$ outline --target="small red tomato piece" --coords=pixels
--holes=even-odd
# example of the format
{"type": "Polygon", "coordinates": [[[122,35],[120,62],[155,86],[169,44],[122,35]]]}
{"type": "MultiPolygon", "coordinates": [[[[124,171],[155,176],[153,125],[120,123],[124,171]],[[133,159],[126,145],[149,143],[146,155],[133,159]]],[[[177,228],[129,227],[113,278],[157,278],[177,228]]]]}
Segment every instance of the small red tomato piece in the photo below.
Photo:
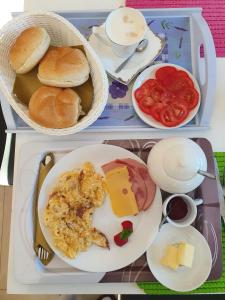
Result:
{"type": "Polygon", "coordinates": [[[121,239],[121,232],[117,234],[114,236],[114,241],[118,247],[119,245],[120,247],[124,245],[128,242],[128,238],[126,239],[121,239]]]}
{"type": "Polygon", "coordinates": [[[132,231],[133,233],[133,223],[131,221],[127,220],[125,222],[124,220],[121,224],[123,228],[123,229],[127,229],[132,231]]]}

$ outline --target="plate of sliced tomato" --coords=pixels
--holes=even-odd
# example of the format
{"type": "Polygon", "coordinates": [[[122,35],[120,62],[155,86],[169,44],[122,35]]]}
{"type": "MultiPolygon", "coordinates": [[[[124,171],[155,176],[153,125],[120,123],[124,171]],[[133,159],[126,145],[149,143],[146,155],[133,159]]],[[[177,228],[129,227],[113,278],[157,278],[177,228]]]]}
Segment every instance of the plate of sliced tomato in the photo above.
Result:
{"type": "Polygon", "coordinates": [[[137,78],[134,84],[132,94],[132,99],[135,110],[141,119],[146,123],[154,127],[162,129],[177,128],[186,124],[192,120],[196,115],[200,105],[201,97],[199,85],[191,73],[182,67],[172,64],[168,64],[159,64],[151,66],[143,71],[137,78]]]}

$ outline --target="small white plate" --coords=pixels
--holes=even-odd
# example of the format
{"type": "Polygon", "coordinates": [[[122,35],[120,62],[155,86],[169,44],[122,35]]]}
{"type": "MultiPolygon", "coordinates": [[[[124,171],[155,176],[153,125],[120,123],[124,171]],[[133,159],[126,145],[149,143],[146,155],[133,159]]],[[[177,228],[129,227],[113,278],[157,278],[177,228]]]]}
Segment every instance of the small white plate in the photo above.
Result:
{"type": "Polygon", "coordinates": [[[194,227],[190,226],[183,228],[178,228],[168,223],[163,225],[158,234],[156,239],[151,246],[147,252],[147,259],[150,270],[158,281],[169,289],[180,292],[187,292],[196,289],[202,285],[207,279],[209,275],[211,270],[212,262],[211,252],[207,242],[203,235],[198,232],[194,227]],[[174,244],[183,241],[192,244],[195,248],[193,264],[192,268],[180,267],[175,271],[162,265],[160,262],[165,252],[166,248],[169,244],[174,244]]]}
{"type": "MultiPolygon", "coordinates": [[[[148,28],[145,38],[148,39],[148,45],[146,49],[140,53],[135,53],[127,64],[119,73],[115,73],[116,68],[127,58],[122,58],[117,56],[112,50],[110,46],[103,42],[103,39],[98,38],[93,32],[89,38],[89,42],[96,52],[104,67],[107,73],[114,79],[126,85],[128,85],[133,78],[140,72],[149,65],[159,56],[162,51],[164,47],[165,43],[164,39],[157,36],[148,28]]],[[[101,26],[102,27],[106,26],[103,23],[101,26]]]]}
{"type": "Polygon", "coordinates": [[[149,67],[142,72],[137,78],[133,86],[132,93],[132,100],[134,108],[139,117],[146,123],[151,126],[156,128],[163,129],[172,129],[181,127],[188,123],[194,118],[198,111],[201,101],[201,92],[197,81],[190,72],[183,68],[183,67],[173,64],[165,63],[161,63],[163,64],[157,64],[149,67]],[[182,70],[186,72],[192,80],[194,84],[195,89],[198,91],[199,95],[199,100],[198,104],[194,109],[190,111],[186,119],[180,124],[176,126],[172,127],[168,127],[157,121],[151,116],[146,114],[141,111],[136,101],[134,94],[135,90],[141,86],[146,80],[151,79],[155,79],[155,74],[158,69],[165,66],[172,66],[179,70],[182,70]]]}
{"type": "Polygon", "coordinates": [[[64,156],[50,171],[45,179],[41,189],[38,201],[38,215],[42,231],[47,241],[55,253],[64,261],[70,265],[83,271],[96,272],[107,272],[116,270],[124,267],[130,264],[140,257],[149,247],[156,237],[162,213],[162,201],[160,189],[157,187],[155,198],[150,208],[145,211],[140,212],[138,215],[119,218],[113,213],[108,194],[102,206],[95,210],[93,218],[93,226],[100,230],[107,236],[110,245],[110,249],[106,249],[93,245],[85,252],[80,253],[75,259],[71,259],[63,255],[61,251],[54,246],[51,233],[44,223],[44,211],[48,200],[48,196],[60,175],[66,171],[76,168],[80,168],[84,162],[88,161],[92,162],[97,172],[104,175],[101,166],[115,159],[129,158],[134,159],[144,164],[140,158],[131,152],[123,148],[117,146],[102,144],[96,144],[78,148],[72,152],[64,156]],[[122,247],[115,245],[113,236],[121,230],[121,221],[128,220],[132,221],[134,230],[127,244],[122,247]]]}

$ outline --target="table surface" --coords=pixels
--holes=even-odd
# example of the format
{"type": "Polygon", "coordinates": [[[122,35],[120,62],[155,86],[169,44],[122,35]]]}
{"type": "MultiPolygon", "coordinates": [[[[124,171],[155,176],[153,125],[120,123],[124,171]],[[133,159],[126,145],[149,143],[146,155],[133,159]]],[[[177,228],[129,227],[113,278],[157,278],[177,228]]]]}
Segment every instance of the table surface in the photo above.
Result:
{"type": "MultiPolygon", "coordinates": [[[[172,133],[159,133],[133,132],[129,133],[121,132],[122,133],[114,132],[110,133],[110,139],[127,138],[161,138],[173,135],[191,137],[206,137],[212,144],[214,151],[225,151],[225,136],[224,132],[225,118],[225,86],[224,82],[225,74],[225,58],[217,58],[217,85],[214,108],[212,117],[211,126],[208,130],[200,131],[172,133]]],[[[67,294],[84,294],[111,293],[132,294],[143,293],[135,284],[128,283],[87,284],[82,284],[32,285],[23,285],[18,283],[13,276],[12,246],[13,234],[11,229],[8,273],[7,292],[14,294],[24,294],[28,293],[33,294],[54,294],[58,293],[67,294]]],[[[121,5],[126,1],[123,0],[65,0],[57,0],[51,1],[41,0],[37,1],[33,0],[24,0],[24,10],[42,10],[61,11],[93,9],[112,9],[121,5]]],[[[28,133],[28,134],[17,134],[15,161],[15,171],[17,167],[18,154],[22,144],[33,141],[39,141],[59,140],[59,138],[53,137],[49,137],[37,134],[28,133]]],[[[66,137],[60,137],[61,142],[71,139],[78,140],[91,140],[99,138],[105,139],[109,138],[109,133],[88,133],[82,132],[74,136],[66,137]]]]}

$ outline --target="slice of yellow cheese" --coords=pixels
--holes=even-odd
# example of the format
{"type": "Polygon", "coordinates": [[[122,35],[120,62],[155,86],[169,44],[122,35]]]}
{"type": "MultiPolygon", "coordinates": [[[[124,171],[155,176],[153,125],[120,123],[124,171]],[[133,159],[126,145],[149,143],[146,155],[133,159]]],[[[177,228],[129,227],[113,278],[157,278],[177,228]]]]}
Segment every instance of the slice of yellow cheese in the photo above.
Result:
{"type": "Polygon", "coordinates": [[[122,166],[122,167],[115,168],[112,170],[106,173],[106,181],[107,189],[109,193],[111,202],[112,209],[116,216],[121,217],[138,214],[138,209],[136,201],[135,196],[131,188],[132,186],[130,181],[129,180],[129,174],[128,170],[126,166],[122,166]]]}

